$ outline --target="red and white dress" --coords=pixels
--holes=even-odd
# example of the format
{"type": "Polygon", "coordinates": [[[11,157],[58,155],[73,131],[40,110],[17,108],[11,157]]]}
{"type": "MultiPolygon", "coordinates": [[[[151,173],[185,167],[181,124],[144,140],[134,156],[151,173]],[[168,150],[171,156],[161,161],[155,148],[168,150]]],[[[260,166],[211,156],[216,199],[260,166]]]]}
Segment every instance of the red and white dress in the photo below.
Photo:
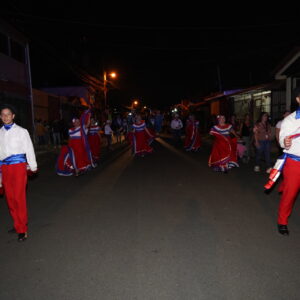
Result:
{"type": "Polygon", "coordinates": [[[208,165],[216,171],[220,171],[224,172],[231,168],[239,166],[237,162],[237,138],[230,138],[230,132],[232,128],[232,125],[228,124],[221,125],[223,126],[217,125],[213,126],[210,131],[210,134],[214,136],[215,138],[212,149],[209,159],[208,165]]]}
{"type": "Polygon", "coordinates": [[[88,134],[88,140],[90,147],[93,159],[93,161],[98,161],[100,158],[101,138],[99,131],[100,133],[100,127],[98,126],[90,126],[88,134]]]}
{"type": "Polygon", "coordinates": [[[87,125],[89,122],[90,114],[89,109],[82,114],[80,121],[82,126],[74,127],[69,130],[69,138],[68,145],[62,147],[57,163],[57,174],[63,176],[70,176],[75,173],[77,175],[87,170],[92,167],[96,166],[94,163],[87,135],[88,131],[87,125]]]}
{"type": "Polygon", "coordinates": [[[199,130],[199,121],[187,121],[186,128],[186,136],[185,140],[184,147],[186,151],[198,151],[201,145],[201,140],[199,130]]]}
{"type": "Polygon", "coordinates": [[[130,140],[132,145],[134,155],[143,155],[148,154],[153,152],[153,148],[150,146],[155,136],[149,130],[146,126],[145,121],[141,121],[140,123],[135,123],[133,124],[133,128],[134,130],[130,136],[130,140]]]}
{"type": "Polygon", "coordinates": [[[57,167],[57,174],[64,176],[70,176],[75,173],[77,174],[86,170],[91,166],[85,146],[83,140],[81,130],[82,132],[81,126],[69,129],[69,138],[68,145],[61,148],[60,154],[58,158],[57,167]]]}

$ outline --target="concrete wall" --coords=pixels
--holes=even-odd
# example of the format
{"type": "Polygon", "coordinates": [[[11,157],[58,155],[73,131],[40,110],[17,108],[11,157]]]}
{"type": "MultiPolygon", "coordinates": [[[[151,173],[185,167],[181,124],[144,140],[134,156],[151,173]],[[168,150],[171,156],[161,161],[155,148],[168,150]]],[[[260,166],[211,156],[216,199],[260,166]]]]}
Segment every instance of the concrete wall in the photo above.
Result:
{"type": "Polygon", "coordinates": [[[27,74],[27,65],[19,62],[12,58],[1,53],[0,54],[0,79],[4,81],[14,82],[23,86],[28,86],[27,74]]]}
{"type": "Polygon", "coordinates": [[[57,96],[40,90],[34,89],[33,90],[33,94],[34,114],[34,118],[36,119],[40,119],[51,123],[52,122],[56,119],[60,119],[62,114],[63,104],[68,103],[68,98],[63,96],[57,96]]]}
{"type": "Polygon", "coordinates": [[[48,121],[49,120],[48,107],[48,94],[44,92],[34,89],[33,90],[33,99],[34,115],[34,119],[40,119],[44,121],[48,121]]]}

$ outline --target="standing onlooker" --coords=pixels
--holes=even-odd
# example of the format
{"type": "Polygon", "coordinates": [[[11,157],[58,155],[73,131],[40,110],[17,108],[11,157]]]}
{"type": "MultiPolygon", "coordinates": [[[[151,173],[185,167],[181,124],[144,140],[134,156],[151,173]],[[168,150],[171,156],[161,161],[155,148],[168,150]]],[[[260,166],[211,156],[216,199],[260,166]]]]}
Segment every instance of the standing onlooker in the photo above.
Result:
{"type": "Polygon", "coordinates": [[[147,127],[150,128],[154,129],[155,131],[155,115],[152,113],[151,113],[148,119],[147,127]]]}
{"type": "Polygon", "coordinates": [[[117,117],[113,119],[112,126],[113,129],[115,133],[115,136],[117,140],[117,142],[121,142],[122,138],[122,137],[123,123],[121,118],[119,114],[117,117]]]}
{"type": "Polygon", "coordinates": [[[123,129],[122,133],[124,136],[124,140],[125,142],[128,132],[128,127],[127,118],[125,117],[123,117],[122,121],[122,125],[123,129]]]}
{"type": "Polygon", "coordinates": [[[134,118],[133,111],[132,111],[128,113],[127,118],[127,127],[129,133],[132,129],[132,126],[134,122],[134,118]]]}
{"type": "Polygon", "coordinates": [[[238,131],[240,127],[239,123],[236,118],[236,115],[234,114],[232,114],[230,118],[230,120],[229,124],[233,125],[232,126],[232,128],[235,132],[239,132],[238,131]]]}
{"type": "Polygon", "coordinates": [[[59,147],[61,143],[61,128],[59,120],[55,119],[52,124],[52,132],[54,148],[59,147]]]}
{"type": "Polygon", "coordinates": [[[158,110],[155,115],[155,121],[154,123],[155,131],[157,134],[161,132],[163,121],[163,115],[161,114],[159,110],[158,110]]]}
{"type": "Polygon", "coordinates": [[[45,128],[41,119],[39,119],[36,124],[35,131],[36,131],[36,135],[38,139],[38,145],[45,145],[45,128]]]}
{"type": "Polygon", "coordinates": [[[180,142],[182,129],[183,128],[183,124],[178,114],[175,114],[173,120],[171,122],[171,129],[175,143],[176,144],[178,144],[180,142]]]}
{"type": "Polygon", "coordinates": [[[62,141],[67,141],[69,137],[69,126],[62,117],[59,121],[60,130],[61,136],[62,141]]]}
{"type": "Polygon", "coordinates": [[[171,123],[170,120],[170,115],[169,117],[168,113],[165,112],[163,116],[163,121],[162,130],[164,133],[168,133],[170,124],[171,123]]]}
{"type": "Polygon", "coordinates": [[[255,159],[256,163],[254,170],[256,172],[260,172],[260,163],[261,157],[263,154],[265,158],[266,168],[266,172],[270,174],[271,168],[270,154],[271,138],[271,126],[269,122],[269,117],[268,113],[264,112],[262,112],[258,120],[255,125],[253,130],[254,134],[254,139],[256,150],[256,155],[255,159]]]}
{"type": "Polygon", "coordinates": [[[244,118],[244,120],[241,124],[239,131],[239,134],[244,143],[246,150],[244,154],[244,162],[248,163],[250,159],[252,151],[251,152],[252,148],[251,142],[252,138],[253,126],[250,119],[250,115],[248,114],[246,114],[244,118]]]}
{"type": "Polygon", "coordinates": [[[50,145],[51,140],[50,139],[50,127],[47,121],[45,121],[43,122],[44,130],[44,137],[45,145],[50,145]]]}
{"type": "Polygon", "coordinates": [[[107,149],[110,150],[112,149],[111,144],[112,144],[112,140],[113,130],[111,128],[111,120],[107,120],[106,123],[106,125],[104,127],[104,134],[106,138],[107,142],[107,149]]]}

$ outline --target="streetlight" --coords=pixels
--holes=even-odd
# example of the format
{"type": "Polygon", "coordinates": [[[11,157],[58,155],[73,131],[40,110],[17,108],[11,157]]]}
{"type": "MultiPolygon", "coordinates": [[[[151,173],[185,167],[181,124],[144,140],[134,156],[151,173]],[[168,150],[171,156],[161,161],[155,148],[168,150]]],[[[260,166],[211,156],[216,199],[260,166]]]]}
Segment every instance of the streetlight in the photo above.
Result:
{"type": "Polygon", "coordinates": [[[131,105],[131,109],[136,109],[138,107],[139,103],[139,99],[133,99],[131,105]]]}
{"type": "Polygon", "coordinates": [[[111,72],[113,73],[110,73],[110,77],[112,78],[116,78],[117,76],[115,72],[111,72]]]}
{"type": "MultiPolygon", "coordinates": [[[[103,76],[103,85],[104,97],[104,101],[105,107],[106,109],[107,101],[107,90],[108,92],[107,86],[107,82],[110,82],[107,79],[107,73],[108,72],[104,71],[103,76]]],[[[112,72],[108,74],[109,77],[113,79],[115,79],[117,76],[118,75],[114,72],[112,72]]]]}

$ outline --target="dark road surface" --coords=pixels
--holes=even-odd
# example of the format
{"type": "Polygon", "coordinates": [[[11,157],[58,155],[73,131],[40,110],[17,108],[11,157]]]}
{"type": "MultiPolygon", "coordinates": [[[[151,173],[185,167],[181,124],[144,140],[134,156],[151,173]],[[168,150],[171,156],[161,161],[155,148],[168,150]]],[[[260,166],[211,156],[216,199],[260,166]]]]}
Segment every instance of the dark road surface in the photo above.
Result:
{"type": "Polygon", "coordinates": [[[298,202],[290,219],[290,237],[280,236],[276,230],[276,213],[279,197],[275,189],[270,195],[263,194],[263,186],[267,178],[265,173],[253,173],[253,163],[233,170],[227,175],[212,172],[207,166],[208,149],[203,149],[198,153],[185,153],[180,149],[176,149],[165,140],[157,139],[154,155],[143,158],[133,158],[129,150],[106,166],[101,166],[80,178],[55,176],[52,155],[40,168],[40,176],[29,183],[28,194],[30,239],[23,243],[17,243],[15,235],[9,235],[7,231],[12,225],[4,199],[0,198],[0,300],[58,300],[65,299],[76,300],[105,299],[178,300],[200,299],[209,300],[228,299],[232,300],[259,299],[285,300],[300,299],[300,208],[298,202]]]}

